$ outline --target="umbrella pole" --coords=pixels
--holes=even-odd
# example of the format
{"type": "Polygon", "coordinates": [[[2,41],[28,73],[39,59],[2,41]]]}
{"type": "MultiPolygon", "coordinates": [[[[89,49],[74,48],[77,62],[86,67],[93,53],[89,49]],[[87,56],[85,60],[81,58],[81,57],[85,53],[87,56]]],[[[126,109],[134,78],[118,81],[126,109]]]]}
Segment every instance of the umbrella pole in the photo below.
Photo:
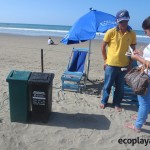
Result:
{"type": "Polygon", "coordinates": [[[95,83],[88,78],[89,74],[90,64],[90,60],[91,48],[91,40],[89,40],[89,51],[88,60],[87,73],[87,80],[92,83],[95,84],[95,83]]]}
{"type": "Polygon", "coordinates": [[[87,73],[87,81],[88,79],[90,66],[90,60],[91,48],[91,40],[89,40],[89,51],[88,60],[87,73]]]}

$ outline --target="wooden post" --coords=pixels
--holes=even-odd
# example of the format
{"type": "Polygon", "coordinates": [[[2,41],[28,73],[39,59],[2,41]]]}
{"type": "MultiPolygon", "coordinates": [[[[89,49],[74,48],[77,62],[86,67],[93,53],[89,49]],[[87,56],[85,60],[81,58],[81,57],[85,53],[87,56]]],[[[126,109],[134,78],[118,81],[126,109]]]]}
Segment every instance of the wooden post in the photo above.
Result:
{"type": "Polygon", "coordinates": [[[43,73],[44,72],[43,61],[43,49],[41,49],[41,72],[43,73]]]}

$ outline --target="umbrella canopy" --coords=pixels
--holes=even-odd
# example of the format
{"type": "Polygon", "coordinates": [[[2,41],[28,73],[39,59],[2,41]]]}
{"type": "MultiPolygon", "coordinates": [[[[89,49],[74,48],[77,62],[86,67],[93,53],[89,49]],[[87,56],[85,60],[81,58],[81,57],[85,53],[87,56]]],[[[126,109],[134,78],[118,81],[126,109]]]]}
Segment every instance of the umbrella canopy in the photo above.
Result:
{"type": "Polygon", "coordinates": [[[103,12],[95,10],[91,10],[91,11],[83,16],[77,20],[68,33],[61,41],[61,43],[66,44],[75,44],[81,42],[83,42],[89,40],[94,39],[96,35],[96,31],[97,32],[105,33],[107,30],[116,26],[116,17],[110,14],[103,12]]]}

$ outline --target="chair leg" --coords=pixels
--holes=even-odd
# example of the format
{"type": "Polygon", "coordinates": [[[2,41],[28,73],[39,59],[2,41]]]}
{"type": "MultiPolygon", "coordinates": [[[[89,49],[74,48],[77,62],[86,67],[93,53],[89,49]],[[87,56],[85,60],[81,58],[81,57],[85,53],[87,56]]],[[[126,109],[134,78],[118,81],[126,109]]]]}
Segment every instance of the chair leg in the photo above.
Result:
{"type": "Polygon", "coordinates": [[[62,79],[62,88],[61,88],[63,92],[64,90],[64,86],[63,88],[64,82],[62,79]]]}

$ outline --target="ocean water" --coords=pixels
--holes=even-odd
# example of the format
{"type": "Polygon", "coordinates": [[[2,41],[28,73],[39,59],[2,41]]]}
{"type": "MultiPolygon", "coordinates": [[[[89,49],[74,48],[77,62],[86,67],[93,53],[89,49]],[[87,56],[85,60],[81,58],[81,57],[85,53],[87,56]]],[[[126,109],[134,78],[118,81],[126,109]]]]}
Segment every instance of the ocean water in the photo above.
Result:
{"type": "MultiPolygon", "coordinates": [[[[71,27],[72,26],[55,25],[51,25],[33,24],[29,24],[11,23],[0,23],[0,33],[18,34],[21,35],[39,36],[49,36],[62,37],[62,38],[67,34],[71,27]]],[[[137,42],[139,42],[150,43],[150,38],[144,34],[144,32],[140,30],[135,30],[137,37],[137,42]]],[[[97,33],[95,39],[103,39],[104,34],[102,33],[97,33]]]]}

